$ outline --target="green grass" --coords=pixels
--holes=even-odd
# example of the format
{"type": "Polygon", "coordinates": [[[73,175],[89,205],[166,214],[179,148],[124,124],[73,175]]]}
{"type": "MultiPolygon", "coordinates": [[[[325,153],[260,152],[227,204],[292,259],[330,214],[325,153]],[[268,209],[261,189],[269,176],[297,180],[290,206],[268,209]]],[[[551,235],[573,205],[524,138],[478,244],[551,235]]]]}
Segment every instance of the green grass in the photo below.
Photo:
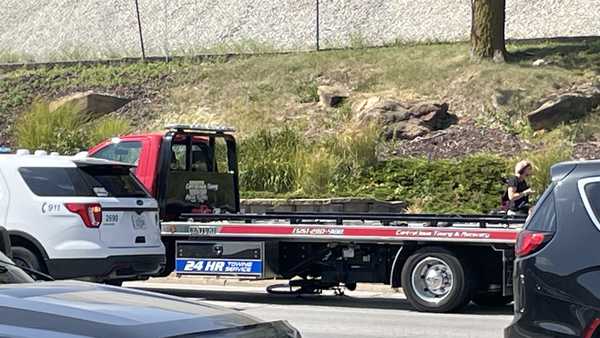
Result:
{"type": "MultiPolygon", "coordinates": [[[[597,112],[577,123],[569,123],[541,136],[532,132],[523,116],[535,108],[540,99],[558,89],[596,80],[600,75],[600,39],[575,40],[555,42],[509,44],[510,62],[506,64],[487,62],[473,63],[469,57],[469,45],[464,43],[443,43],[396,45],[384,48],[363,49],[360,36],[353,36],[356,49],[276,55],[260,55],[229,60],[217,57],[208,62],[195,63],[191,59],[167,63],[140,63],[125,65],[71,66],[4,72],[0,86],[0,115],[11,117],[25,111],[37,99],[51,99],[74,91],[95,90],[106,92],[119,92],[125,89],[133,95],[150,98],[152,110],[159,111],[158,117],[134,129],[156,129],[170,122],[203,123],[226,123],[239,129],[241,181],[245,196],[282,196],[289,197],[348,196],[354,195],[407,200],[415,210],[446,211],[484,211],[496,206],[498,198],[498,174],[510,172],[509,168],[520,158],[529,157],[540,167],[533,183],[536,190],[543,190],[550,164],[570,157],[570,142],[591,140],[599,133],[597,112]],[[485,126],[496,127],[542,144],[542,150],[535,153],[517,154],[511,160],[485,155],[443,162],[408,158],[378,164],[376,157],[380,142],[377,127],[357,124],[351,108],[354,102],[369,95],[380,95],[410,102],[424,100],[449,102],[450,111],[485,126]],[[351,99],[338,108],[323,108],[318,103],[317,87],[321,84],[337,84],[352,90],[351,99]],[[493,106],[491,98],[498,91],[511,92],[507,105],[497,108],[493,106]],[[552,63],[543,67],[533,67],[532,62],[541,57],[552,63]]],[[[128,129],[127,122],[110,120],[102,128],[101,135],[92,135],[78,142],[85,143],[112,136],[128,129]]],[[[242,42],[237,48],[223,45],[224,49],[261,53],[269,50],[267,45],[242,42]]],[[[45,133],[39,132],[27,136],[32,139],[45,133]]],[[[72,148],[77,145],[67,144],[60,147],[72,148]]],[[[77,129],[59,127],[69,132],[77,129]]],[[[75,48],[71,54],[78,57],[75,48]]]]}
{"type": "MultiPolygon", "coordinates": [[[[533,109],[540,98],[560,88],[590,80],[599,74],[598,65],[600,61],[599,41],[536,44],[510,44],[508,50],[514,53],[513,62],[502,65],[489,62],[473,63],[469,58],[469,45],[463,43],[445,44],[407,45],[369,49],[354,49],[281,55],[266,55],[239,58],[228,62],[215,61],[200,64],[185,62],[136,64],[120,66],[79,66],[9,72],[0,84],[0,109],[16,109],[30,103],[36,95],[47,95],[60,90],[95,88],[110,90],[117,87],[146,85],[162,93],[165,98],[160,107],[162,118],[155,125],[171,120],[212,120],[234,125],[244,133],[249,133],[265,125],[275,125],[291,121],[304,127],[314,129],[328,118],[329,112],[315,105],[317,84],[327,82],[336,83],[353,90],[353,97],[363,94],[381,94],[407,101],[418,100],[448,101],[452,111],[464,116],[478,117],[480,124],[499,126],[518,133],[523,131],[523,114],[533,109]],[[497,89],[517,92],[506,106],[497,111],[492,107],[490,98],[497,89]],[[531,63],[539,57],[553,61],[552,66],[532,67],[531,63]],[[207,108],[199,112],[198,107],[207,108]]],[[[248,42],[240,46],[251,46],[248,42]]]]}

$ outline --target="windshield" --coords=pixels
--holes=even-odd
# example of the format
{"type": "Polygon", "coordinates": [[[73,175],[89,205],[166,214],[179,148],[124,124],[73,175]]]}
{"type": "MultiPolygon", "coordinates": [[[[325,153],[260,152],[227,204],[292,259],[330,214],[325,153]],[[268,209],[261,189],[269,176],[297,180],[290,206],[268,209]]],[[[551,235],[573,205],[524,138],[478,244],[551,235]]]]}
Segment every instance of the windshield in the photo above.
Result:
{"type": "Polygon", "coordinates": [[[35,281],[25,272],[19,268],[15,266],[6,263],[14,263],[1,252],[0,253],[0,284],[10,284],[27,283],[31,283],[35,281]]]}

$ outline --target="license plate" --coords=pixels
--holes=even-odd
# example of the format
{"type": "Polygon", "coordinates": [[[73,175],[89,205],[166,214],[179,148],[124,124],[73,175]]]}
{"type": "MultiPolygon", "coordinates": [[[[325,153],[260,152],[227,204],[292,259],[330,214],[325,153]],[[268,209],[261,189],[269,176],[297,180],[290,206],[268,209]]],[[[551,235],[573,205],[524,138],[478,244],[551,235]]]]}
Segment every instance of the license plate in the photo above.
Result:
{"type": "Polygon", "coordinates": [[[139,215],[133,215],[132,218],[133,228],[136,229],[142,229],[146,227],[146,221],[144,217],[139,215]]]}
{"type": "Polygon", "coordinates": [[[120,214],[118,213],[104,213],[103,219],[102,221],[102,225],[115,225],[119,223],[120,218],[120,214]]]}

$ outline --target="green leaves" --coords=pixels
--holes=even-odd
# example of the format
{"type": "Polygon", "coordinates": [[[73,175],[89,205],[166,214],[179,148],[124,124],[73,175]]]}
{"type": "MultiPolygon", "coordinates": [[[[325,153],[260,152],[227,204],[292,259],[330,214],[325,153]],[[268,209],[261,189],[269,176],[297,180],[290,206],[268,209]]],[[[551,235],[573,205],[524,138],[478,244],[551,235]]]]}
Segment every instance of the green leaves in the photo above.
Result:
{"type": "Polygon", "coordinates": [[[414,211],[457,212],[486,212],[497,207],[503,187],[500,180],[506,173],[506,163],[504,159],[491,155],[475,155],[459,160],[442,160],[430,161],[420,158],[414,158],[391,160],[379,164],[369,171],[367,175],[356,181],[352,190],[356,191],[358,195],[366,195],[385,200],[400,200],[408,202],[409,206],[417,205],[419,210],[414,211]]]}
{"type": "Polygon", "coordinates": [[[74,154],[83,151],[101,141],[114,136],[122,135],[130,130],[129,122],[121,119],[106,117],[88,122],[80,115],[77,109],[68,105],[64,105],[54,111],[50,111],[48,104],[44,102],[35,102],[31,108],[18,119],[15,125],[15,136],[18,147],[33,150],[45,150],[51,152],[55,151],[64,154],[74,154]]]}

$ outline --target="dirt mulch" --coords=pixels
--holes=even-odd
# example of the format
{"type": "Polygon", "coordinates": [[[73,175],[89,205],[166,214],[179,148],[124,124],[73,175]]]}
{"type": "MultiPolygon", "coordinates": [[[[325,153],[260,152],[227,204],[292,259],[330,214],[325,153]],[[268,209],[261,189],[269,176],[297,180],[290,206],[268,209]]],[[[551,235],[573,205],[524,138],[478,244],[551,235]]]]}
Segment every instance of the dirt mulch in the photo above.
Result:
{"type": "Polygon", "coordinates": [[[517,136],[510,134],[498,129],[485,128],[476,126],[473,122],[465,122],[431,134],[408,141],[402,141],[397,144],[390,155],[397,156],[426,156],[432,159],[444,159],[460,157],[481,152],[488,152],[503,155],[509,155],[516,154],[523,151],[534,150],[535,146],[521,139],[517,136]]]}
{"type": "Polygon", "coordinates": [[[584,160],[600,159],[600,142],[586,142],[584,143],[578,143],[574,145],[573,158],[576,159],[586,159],[584,160]]]}

